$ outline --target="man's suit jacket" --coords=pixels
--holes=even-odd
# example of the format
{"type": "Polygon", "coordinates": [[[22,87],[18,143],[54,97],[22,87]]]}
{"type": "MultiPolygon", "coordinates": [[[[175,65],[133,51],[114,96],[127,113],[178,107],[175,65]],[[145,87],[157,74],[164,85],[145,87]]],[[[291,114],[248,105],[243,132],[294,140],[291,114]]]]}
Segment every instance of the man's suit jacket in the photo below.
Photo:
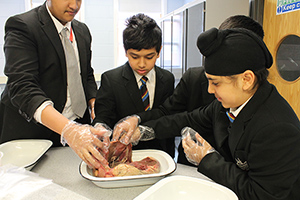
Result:
{"type": "MultiPolygon", "coordinates": [[[[192,68],[189,68],[183,75],[175,89],[172,95],[166,99],[164,103],[157,108],[146,112],[138,113],[141,118],[142,123],[150,120],[154,120],[158,118],[166,115],[170,115],[186,111],[190,112],[195,109],[209,104],[215,99],[214,95],[208,93],[208,81],[206,77],[205,72],[203,67],[196,67],[192,68]]],[[[195,166],[189,162],[186,158],[181,142],[179,143],[178,150],[178,158],[177,162],[183,164],[195,166]]]]}
{"type": "MultiPolygon", "coordinates": [[[[135,114],[144,110],[143,102],[142,101],[140,91],[137,84],[133,71],[130,66],[127,61],[123,66],[110,70],[102,74],[101,79],[101,85],[97,93],[96,101],[95,106],[95,111],[96,117],[92,123],[104,123],[113,128],[115,124],[121,119],[130,115],[135,114]]],[[[155,95],[152,109],[153,108],[156,108],[163,103],[165,99],[173,93],[174,87],[174,77],[172,73],[159,67],[155,66],[156,78],[155,95]]],[[[134,149],[155,148],[155,146],[159,149],[157,145],[157,140],[146,142],[140,142],[137,146],[133,147],[134,149]]],[[[168,141],[172,141],[172,145],[174,148],[174,137],[168,141]]]]}
{"type": "Polygon", "coordinates": [[[198,167],[198,171],[215,181],[231,189],[238,195],[239,199],[249,199],[253,200],[260,199],[299,199],[300,193],[300,161],[300,124],[296,115],[290,106],[278,92],[275,87],[266,81],[257,91],[237,116],[234,122],[230,124],[229,120],[221,103],[215,100],[207,106],[201,109],[197,109],[189,113],[185,112],[171,116],[166,116],[154,121],[150,121],[144,124],[154,128],[157,133],[161,133],[165,130],[164,134],[156,135],[159,138],[164,138],[175,134],[179,135],[182,128],[188,126],[198,131],[199,134],[210,142],[210,144],[220,153],[212,153],[205,156],[198,167]],[[214,141],[210,140],[213,135],[214,141]]]}
{"type": "MultiPolygon", "coordinates": [[[[2,95],[0,113],[1,111],[1,138],[0,142],[21,138],[38,138],[51,139],[55,144],[59,145],[59,135],[53,132],[41,125],[34,122],[33,116],[36,110],[45,100],[53,100],[55,109],[62,113],[66,102],[67,94],[67,86],[66,63],[62,43],[56,28],[46,8],[46,3],[26,13],[10,17],[7,21],[5,27],[5,39],[4,50],[6,58],[5,73],[8,78],[5,90],[2,95]]],[[[80,65],[82,81],[87,101],[96,96],[97,88],[91,66],[91,52],[90,48],[91,44],[91,35],[86,25],[73,19],[72,24],[72,28],[75,34],[80,60],[80,65]]],[[[84,117],[83,123],[89,121],[88,110],[84,117]]]]}

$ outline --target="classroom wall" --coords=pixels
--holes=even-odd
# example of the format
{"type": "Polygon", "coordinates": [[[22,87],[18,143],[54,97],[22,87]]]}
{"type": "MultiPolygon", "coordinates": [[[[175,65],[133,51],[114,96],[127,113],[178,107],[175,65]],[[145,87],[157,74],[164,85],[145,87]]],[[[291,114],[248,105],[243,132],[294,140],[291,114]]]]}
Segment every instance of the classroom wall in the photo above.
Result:
{"type": "MultiPolygon", "coordinates": [[[[84,13],[84,21],[88,26],[91,32],[93,40],[92,43],[92,65],[95,71],[96,79],[99,79],[102,73],[107,70],[115,67],[116,63],[116,52],[115,48],[116,44],[115,35],[116,26],[115,17],[115,13],[118,8],[116,8],[118,0],[86,0],[82,8],[84,13]]],[[[3,49],[4,37],[4,25],[8,17],[25,11],[26,6],[25,4],[26,0],[0,0],[0,25],[1,29],[0,34],[0,84],[6,83],[6,78],[3,72],[5,61],[3,49]]],[[[131,8],[131,10],[140,10],[133,5],[141,6],[139,5],[148,5],[146,10],[153,10],[156,12],[158,6],[150,6],[161,1],[161,0],[143,0],[145,2],[133,0],[123,0],[120,2],[126,2],[131,8]]],[[[193,0],[163,0],[163,4],[167,7],[166,12],[170,12],[193,0]]],[[[122,5],[123,9],[127,6],[122,5]]]]}
{"type": "MultiPolygon", "coordinates": [[[[124,9],[130,9],[135,12],[145,12],[145,10],[141,11],[142,5],[146,5],[146,11],[151,12],[158,12],[157,8],[160,8],[163,16],[181,7],[188,3],[195,1],[193,0],[142,0],[138,1],[134,0],[121,0],[123,3],[118,3],[120,0],[85,0],[82,9],[84,13],[84,21],[88,26],[91,32],[93,40],[92,43],[92,65],[95,71],[96,80],[99,80],[101,73],[117,66],[117,56],[118,52],[116,49],[117,44],[116,29],[119,27],[115,19],[120,5],[124,9]],[[161,6],[157,6],[160,3],[161,3],[161,6]],[[152,6],[154,3],[156,6],[152,6]]],[[[6,78],[3,72],[5,60],[3,51],[4,35],[4,24],[8,17],[20,13],[24,12],[26,7],[25,2],[28,0],[0,0],[0,27],[2,28],[0,32],[0,84],[6,84],[6,78]]],[[[223,0],[216,0],[221,2],[223,0]]],[[[0,93],[1,91],[1,85],[0,87],[0,93]]],[[[208,0],[211,1],[216,1],[214,0],[208,0]]]]}
{"type": "Polygon", "coordinates": [[[84,13],[85,17],[84,21],[88,26],[91,32],[92,36],[92,65],[94,69],[94,74],[100,74],[110,68],[114,68],[114,58],[115,60],[114,53],[114,1],[110,0],[86,0],[84,9],[85,9],[84,13]]]}
{"type": "Polygon", "coordinates": [[[19,13],[23,12],[25,8],[25,1],[23,0],[0,0],[0,25],[1,29],[0,34],[0,82],[1,83],[5,82],[6,78],[2,77],[1,76],[4,76],[3,72],[5,60],[4,55],[3,49],[4,39],[4,26],[6,19],[7,21],[7,16],[10,16],[19,13]]]}

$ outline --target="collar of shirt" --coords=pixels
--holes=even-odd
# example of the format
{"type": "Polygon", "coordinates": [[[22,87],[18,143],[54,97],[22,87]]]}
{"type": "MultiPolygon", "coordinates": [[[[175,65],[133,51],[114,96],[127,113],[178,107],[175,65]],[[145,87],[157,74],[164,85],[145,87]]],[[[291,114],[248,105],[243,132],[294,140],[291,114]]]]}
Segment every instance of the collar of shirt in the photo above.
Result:
{"type": "MultiPolygon", "coordinates": [[[[147,83],[149,83],[146,85],[151,84],[155,82],[155,70],[154,68],[148,72],[146,76],[148,79],[147,83]]],[[[141,83],[140,79],[143,77],[134,71],[134,74],[139,87],[140,87],[142,83],[141,83]]]]}
{"type": "Polygon", "coordinates": [[[70,32],[71,26],[71,22],[67,22],[65,25],[65,26],[61,24],[52,14],[49,9],[47,5],[46,7],[48,12],[50,16],[53,21],[58,32],[59,33],[61,32],[64,27],[67,27],[70,32]]]}
{"type": "Polygon", "coordinates": [[[247,101],[237,108],[230,108],[229,111],[231,113],[236,117],[237,117],[239,113],[244,107],[252,97],[252,95],[247,101]]]}

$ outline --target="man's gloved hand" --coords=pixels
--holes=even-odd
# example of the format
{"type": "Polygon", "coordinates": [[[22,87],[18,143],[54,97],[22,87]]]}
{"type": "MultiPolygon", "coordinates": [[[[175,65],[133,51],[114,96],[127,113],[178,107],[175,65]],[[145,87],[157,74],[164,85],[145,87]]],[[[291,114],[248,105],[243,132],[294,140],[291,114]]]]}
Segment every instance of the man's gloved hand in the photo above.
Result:
{"type": "Polygon", "coordinates": [[[104,128],[95,128],[88,125],[84,125],[70,121],[63,129],[61,135],[61,142],[64,146],[67,143],[73,150],[85,163],[91,167],[98,168],[102,165],[106,165],[108,164],[107,160],[103,157],[97,149],[103,150],[105,152],[108,148],[106,142],[103,142],[97,138],[99,137],[104,139],[102,140],[104,141],[108,140],[104,138],[109,138],[109,131],[104,128]]]}

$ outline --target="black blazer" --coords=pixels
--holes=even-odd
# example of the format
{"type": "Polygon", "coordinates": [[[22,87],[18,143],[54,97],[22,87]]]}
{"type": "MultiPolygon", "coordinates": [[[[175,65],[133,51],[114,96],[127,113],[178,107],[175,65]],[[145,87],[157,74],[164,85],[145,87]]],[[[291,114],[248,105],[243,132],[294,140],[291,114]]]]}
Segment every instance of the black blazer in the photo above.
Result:
{"type": "MultiPolygon", "coordinates": [[[[9,140],[23,138],[33,138],[52,139],[55,144],[59,144],[59,135],[53,132],[41,125],[34,123],[33,115],[37,108],[46,100],[53,100],[55,109],[62,112],[66,102],[67,94],[67,81],[65,57],[63,47],[57,30],[46,8],[46,3],[26,13],[10,17],[7,21],[5,27],[5,41],[4,48],[6,59],[5,69],[4,71],[8,79],[5,89],[1,97],[1,120],[0,124],[1,128],[1,143],[9,140]]],[[[75,34],[79,52],[82,81],[87,101],[96,96],[97,88],[90,62],[91,60],[91,35],[86,25],[73,19],[72,24],[72,28],[75,34]]],[[[87,111],[83,121],[89,122],[88,112],[87,111]]]]}
{"type": "Polygon", "coordinates": [[[182,128],[188,126],[194,128],[201,135],[211,143],[219,153],[213,153],[205,156],[198,167],[198,171],[209,177],[216,182],[226,186],[234,191],[240,199],[248,200],[265,199],[294,199],[299,199],[300,191],[300,125],[298,118],[290,106],[286,101],[278,92],[275,87],[266,81],[257,91],[242,110],[231,125],[220,102],[215,100],[207,106],[201,109],[197,109],[187,114],[187,112],[160,118],[159,120],[147,122],[150,127],[154,127],[156,132],[161,134],[155,136],[158,138],[164,138],[174,134],[179,135],[182,128]]]}
{"type": "MultiPolygon", "coordinates": [[[[173,94],[165,100],[163,104],[156,109],[151,110],[146,112],[139,113],[137,114],[141,117],[142,123],[162,117],[162,116],[174,114],[186,111],[191,111],[202,106],[208,105],[210,103],[215,99],[214,95],[208,93],[208,81],[205,75],[204,67],[195,67],[193,68],[189,68],[183,75],[175,89],[173,94]]],[[[183,164],[194,166],[187,160],[181,143],[180,143],[178,147],[178,158],[177,162],[183,164]]]]}
{"type": "MultiPolygon", "coordinates": [[[[95,111],[96,117],[93,122],[93,124],[98,123],[104,123],[108,125],[113,128],[115,124],[121,119],[130,115],[135,114],[144,110],[144,107],[141,98],[140,92],[133,72],[128,62],[126,62],[123,66],[110,70],[102,74],[101,79],[101,85],[97,93],[96,101],[95,106],[95,111]]],[[[165,99],[173,93],[174,87],[174,77],[172,73],[159,67],[155,66],[156,76],[155,96],[154,99],[153,108],[156,108],[165,101],[165,99]]],[[[158,143],[155,139],[156,143],[155,145],[153,141],[145,142],[141,142],[136,146],[132,149],[138,149],[153,148],[162,149],[157,145],[158,143]]],[[[174,136],[171,141],[172,141],[172,146],[174,146],[174,136]]]]}
{"type": "Polygon", "coordinates": [[[142,112],[137,114],[141,117],[142,122],[144,122],[162,117],[162,116],[174,114],[185,111],[191,111],[202,106],[208,105],[210,103],[215,99],[214,95],[208,93],[208,81],[205,75],[204,67],[195,67],[193,68],[189,68],[183,75],[176,87],[173,94],[165,100],[165,102],[157,108],[146,112],[142,112]]]}

